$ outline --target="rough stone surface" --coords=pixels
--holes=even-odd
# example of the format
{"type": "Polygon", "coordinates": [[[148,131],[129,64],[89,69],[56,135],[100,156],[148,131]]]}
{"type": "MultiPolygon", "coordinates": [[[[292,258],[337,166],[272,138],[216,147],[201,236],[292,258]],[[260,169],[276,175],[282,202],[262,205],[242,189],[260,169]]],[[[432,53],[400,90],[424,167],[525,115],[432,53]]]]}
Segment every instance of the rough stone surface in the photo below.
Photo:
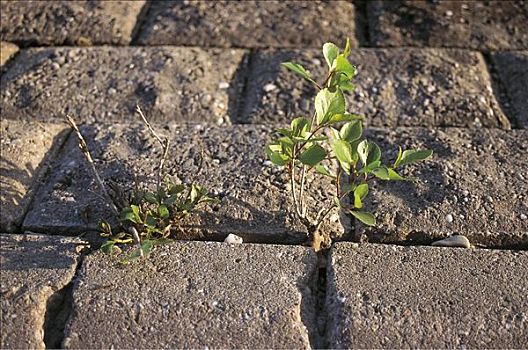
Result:
{"type": "Polygon", "coordinates": [[[116,261],[99,253],[89,256],[84,260],[80,275],[74,287],[73,315],[65,331],[64,348],[283,348],[310,348],[308,329],[313,326],[312,291],[314,284],[313,276],[317,266],[316,254],[308,248],[265,245],[188,242],[181,242],[158,247],[145,262],[129,265],[125,269],[116,261]]]}
{"type": "Polygon", "coordinates": [[[371,44],[375,46],[415,46],[438,47],[458,47],[482,50],[515,49],[528,49],[528,4],[524,1],[438,1],[434,2],[424,1],[369,1],[367,5],[371,44]]]}
{"type": "Polygon", "coordinates": [[[351,2],[303,1],[175,1],[154,1],[151,6],[138,38],[138,43],[145,45],[174,45],[218,47],[319,47],[326,41],[344,42],[350,36],[352,46],[357,47],[363,33],[356,31],[354,6],[351,2]]]}
{"type": "Polygon", "coordinates": [[[1,41],[0,44],[0,68],[12,57],[19,51],[18,46],[14,44],[9,42],[1,41]]]}
{"type": "Polygon", "coordinates": [[[426,247],[407,247],[367,244],[337,243],[331,250],[331,264],[328,268],[328,285],[327,304],[329,317],[329,348],[525,348],[528,329],[528,269],[528,252],[500,251],[426,247]]]}
{"type": "Polygon", "coordinates": [[[77,117],[79,121],[125,121],[136,120],[135,107],[138,102],[152,120],[167,120],[176,118],[181,121],[192,122],[206,121],[217,123],[228,122],[231,114],[236,112],[236,101],[240,87],[237,70],[244,68],[244,50],[163,47],[137,48],[97,47],[93,48],[55,48],[26,50],[20,54],[18,64],[4,74],[1,81],[0,103],[4,117],[49,120],[58,119],[63,120],[65,114],[70,113],[77,117]]]}
{"type": "Polygon", "coordinates": [[[0,144],[1,148],[0,163],[0,199],[1,203],[0,220],[0,232],[14,232],[21,223],[32,199],[35,191],[47,170],[53,158],[64,141],[67,133],[64,125],[56,124],[28,123],[11,120],[0,120],[0,144]]]}
{"type": "Polygon", "coordinates": [[[517,122],[517,126],[523,128],[528,128],[528,90],[526,87],[528,83],[528,51],[513,51],[511,52],[504,52],[494,53],[492,56],[496,69],[515,111],[515,118],[517,122]]]}
{"type": "MultiPolygon", "coordinates": [[[[366,116],[369,124],[375,126],[451,126],[470,127],[479,126],[509,128],[509,121],[503,114],[494,96],[487,68],[482,55],[476,52],[453,49],[407,49],[353,49],[349,60],[358,67],[358,74],[355,79],[356,91],[347,96],[349,110],[366,116]]],[[[257,53],[252,61],[244,108],[238,122],[266,122],[275,121],[286,122],[299,115],[311,115],[313,108],[312,102],[316,93],[315,88],[297,76],[281,67],[280,63],[286,61],[298,62],[311,72],[313,77],[321,83],[327,71],[327,66],[319,50],[271,50],[257,53]]]]}
{"type": "Polygon", "coordinates": [[[427,244],[434,240],[455,234],[465,235],[473,245],[493,247],[528,247],[528,220],[522,220],[522,215],[528,212],[528,170],[525,159],[528,148],[528,131],[523,129],[508,131],[493,129],[474,130],[450,128],[433,130],[400,128],[392,131],[372,130],[367,136],[380,145],[387,163],[391,164],[396,157],[397,145],[401,145],[404,149],[415,148],[428,148],[434,151],[433,157],[427,161],[405,168],[401,174],[416,176],[419,182],[374,182],[370,189],[366,209],[375,213],[378,222],[376,228],[366,228],[356,221],[355,227],[358,239],[380,242],[398,242],[427,244]]]}
{"type": "MultiPolygon", "coordinates": [[[[202,184],[221,199],[221,203],[207,206],[184,222],[176,234],[179,238],[223,240],[230,233],[240,236],[244,242],[265,242],[304,243],[307,234],[295,217],[292,202],[286,190],[287,179],[285,173],[267,162],[264,147],[269,141],[274,127],[264,126],[243,126],[221,127],[201,124],[193,125],[168,124],[165,129],[153,126],[163,131],[172,141],[166,166],[174,181],[195,182],[202,184]],[[200,160],[202,146],[204,150],[203,161],[200,160]]],[[[96,193],[100,192],[78,147],[76,137],[72,134],[54,168],[56,169],[37,196],[34,210],[29,212],[23,225],[26,229],[55,232],[96,228],[100,219],[111,219],[111,212],[96,193]]],[[[142,124],[119,125],[101,125],[96,128],[85,128],[83,132],[96,159],[96,164],[101,175],[107,182],[115,182],[132,189],[133,174],[137,174],[139,182],[153,185],[156,177],[160,154],[159,146],[142,124]]],[[[306,180],[315,187],[310,201],[315,204],[309,208],[311,215],[316,213],[324,196],[331,188],[327,182],[313,182],[311,176],[306,180]]],[[[349,230],[348,218],[331,215],[332,221],[322,228],[334,236],[342,236],[343,225],[349,230]]]]}
{"type": "Polygon", "coordinates": [[[0,36],[2,40],[6,40],[26,45],[76,45],[85,46],[107,44],[127,45],[131,40],[132,33],[138,16],[145,2],[141,0],[126,1],[11,1],[1,1],[0,10],[0,36]]]}
{"type": "Polygon", "coordinates": [[[79,250],[84,242],[72,238],[35,235],[11,235],[1,234],[0,239],[0,299],[1,307],[0,348],[5,349],[24,349],[33,348],[44,349],[44,323],[47,304],[52,296],[68,284],[72,279],[75,273],[79,257],[79,250]]]}

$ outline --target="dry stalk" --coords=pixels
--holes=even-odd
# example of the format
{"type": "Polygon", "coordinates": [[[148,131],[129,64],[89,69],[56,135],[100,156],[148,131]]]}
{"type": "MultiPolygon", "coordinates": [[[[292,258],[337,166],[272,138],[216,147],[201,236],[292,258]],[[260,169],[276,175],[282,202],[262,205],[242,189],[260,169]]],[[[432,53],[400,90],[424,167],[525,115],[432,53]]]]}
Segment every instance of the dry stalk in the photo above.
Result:
{"type": "Polygon", "coordinates": [[[164,178],[164,174],[163,173],[166,159],[168,154],[169,148],[170,143],[168,138],[162,139],[156,132],[148,121],[144,114],[139,105],[137,105],[136,110],[147,127],[150,132],[154,137],[160,144],[162,149],[162,157],[159,164],[157,180],[157,189],[159,189],[164,178]]]}

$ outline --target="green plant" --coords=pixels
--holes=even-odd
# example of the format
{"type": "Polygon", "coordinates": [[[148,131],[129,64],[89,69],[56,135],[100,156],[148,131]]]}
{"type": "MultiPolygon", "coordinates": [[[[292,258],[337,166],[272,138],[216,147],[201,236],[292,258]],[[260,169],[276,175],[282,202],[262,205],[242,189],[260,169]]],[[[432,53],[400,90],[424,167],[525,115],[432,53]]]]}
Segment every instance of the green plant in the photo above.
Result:
{"type": "Polygon", "coordinates": [[[119,226],[112,228],[107,221],[100,222],[101,236],[108,238],[101,246],[102,251],[108,254],[121,251],[117,244],[134,243],[138,246],[121,261],[127,263],[149,254],[154,246],[165,243],[173,234],[174,228],[178,226],[182,218],[189,214],[201,204],[216,201],[213,197],[209,196],[207,189],[195,183],[185,184],[172,182],[166,178],[165,163],[169,149],[169,138],[162,139],[154,130],[144,115],[141,109],[137,105],[137,111],[146,126],[162,148],[162,156],[158,168],[156,188],[152,190],[136,181],[133,189],[123,189],[115,184],[109,183],[109,192],[98,173],[83,136],[72,118],[67,116],[68,122],[78,135],[80,148],[90,164],[104,197],[111,200],[113,212],[119,217],[119,226]]]}
{"type": "Polygon", "coordinates": [[[329,243],[329,238],[320,234],[320,227],[333,208],[337,207],[349,213],[365,224],[371,226],[376,224],[375,215],[363,210],[363,203],[369,191],[369,182],[374,179],[387,180],[410,180],[397,173],[397,168],[429,158],[432,154],[432,150],[399,150],[396,160],[390,165],[382,164],[380,147],[373,142],[363,138],[363,116],[347,112],[344,92],[355,90],[352,80],[356,73],[356,67],[349,62],[350,46],[348,39],[343,52],[333,43],[323,44],[323,54],[328,67],[328,72],[323,83],[319,85],[304,67],[294,62],[283,62],[283,66],[313,84],[318,90],[314,100],[315,110],[311,118],[299,117],[292,120],[289,128],[276,130],[279,135],[266,148],[266,153],[273,164],[284,167],[290,181],[290,191],[296,215],[302,224],[306,227],[313,247],[318,250],[329,243]],[[307,183],[306,178],[310,172],[330,178],[333,186],[333,195],[325,206],[318,205],[319,209],[316,215],[309,215],[306,200],[307,183]],[[351,204],[347,203],[349,196],[351,204]]]}

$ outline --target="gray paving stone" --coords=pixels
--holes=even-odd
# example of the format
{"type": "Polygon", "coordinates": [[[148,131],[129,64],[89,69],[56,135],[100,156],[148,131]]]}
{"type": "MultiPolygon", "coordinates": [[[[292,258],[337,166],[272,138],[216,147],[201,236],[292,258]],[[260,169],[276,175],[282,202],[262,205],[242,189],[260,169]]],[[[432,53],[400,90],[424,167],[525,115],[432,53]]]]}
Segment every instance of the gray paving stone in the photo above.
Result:
{"type": "Polygon", "coordinates": [[[141,0],[129,1],[2,1],[0,8],[0,37],[4,40],[11,41],[25,45],[80,45],[85,46],[105,44],[122,45],[128,45],[131,40],[132,32],[145,1],[141,0]]]}
{"type": "Polygon", "coordinates": [[[0,124],[0,143],[2,152],[0,158],[0,198],[1,202],[0,221],[0,232],[13,232],[19,227],[33,197],[36,188],[37,188],[59,148],[65,141],[67,133],[65,125],[54,124],[30,123],[1,119],[0,124]]]}
{"type": "Polygon", "coordinates": [[[129,265],[124,268],[116,261],[99,253],[86,257],[74,288],[73,315],[66,328],[63,346],[67,348],[302,348],[310,348],[308,331],[312,326],[311,291],[314,287],[313,276],[317,267],[316,254],[309,248],[286,246],[192,242],[181,242],[159,247],[143,262],[129,265]]]}
{"type": "Polygon", "coordinates": [[[515,116],[518,126],[522,128],[528,128],[528,91],[526,87],[528,83],[528,51],[514,51],[510,52],[501,52],[492,54],[492,58],[497,70],[499,76],[512,103],[515,110],[515,116]]]}
{"type": "Polygon", "coordinates": [[[0,345],[1,349],[24,349],[33,348],[44,349],[44,325],[46,309],[53,295],[67,285],[72,279],[75,273],[79,257],[79,252],[84,243],[76,239],[56,236],[54,237],[38,235],[14,235],[0,234],[0,241],[0,298],[1,310],[0,345]]]}
{"type": "Polygon", "coordinates": [[[493,247],[528,247],[528,221],[525,216],[528,211],[528,170],[525,159],[528,148],[528,131],[523,129],[507,131],[492,129],[473,130],[450,128],[433,130],[420,128],[412,129],[402,128],[390,131],[371,130],[369,138],[380,144],[381,150],[387,150],[385,157],[390,165],[395,160],[398,145],[408,148],[429,148],[435,151],[432,159],[410,167],[404,173],[418,177],[418,182],[375,182],[371,187],[366,209],[376,213],[378,224],[376,228],[366,228],[359,223],[355,223],[357,238],[377,242],[399,242],[429,244],[432,240],[455,234],[465,235],[472,244],[493,247]]]}
{"type": "Polygon", "coordinates": [[[0,68],[11,58],[17,53],[19,49],[17,45],[14,44],[9,42],[1,41],[0,44],[0,68]]]}
{"type": "MultiPolygon", "coordinates": [[[[349,110],[366,116],[370,125],[379,126],[449,126],[472,127],[477,126],[510,128],[509,122],[502,112],[494,96],[485,62],[481,54],[471,51],[452,49],[353,49],[349,60],[358,66],[358,74],[355,79],[356,91],[348,96],[349,110]]],[[[238,122],[286,122],[299,115],[311,115],[313,111],[312,102],[316,92],[314,88],[280,66],[280,62],[291,61],[300,63],[322,82],[327,70],[327,66],[319,50],[271,50],[257,53],[252,62],[243,111],[238,122]]]]}
{"type": "Polygon", "coordinates": [[[526,335],[528,331],[528,269],[528,251],[473,250],[457,248],[405,247],[386,245],[339,243],[332,248],[328,277],[327,309],[329,318],[329,348],[526,348],[526,335]]]}
{"type": "Polygon", "coordinates": [[[216,47],[319,47],[326,41],[331,40],[342,42],[350,36],[352,46],[356,47],[363,36],[355,24],[356,16],[354,6],[351,2],[300,1],[154,1],[141,28],[137,42],[143,45],[174,45],[216,47]]]}
{"type": "MultiPolygon", "coordinates": [[[[268,164],[264,149],[272,133],[273,127],[258,125],[223,127],[207,125],[189,125],[167,124],[165,130],[155,126],[170,137],[172,145],[166,165],[175,182],[179,180],[189,183],[194,180],[205,186],[222,200],[220,204],[208,206],[182,223],[181,228],[176,234],[178,238],[223,240],[230,232],[242,237],[245,242],[264,242],[303,243],[306,239],[306,233],[293,214],[293,204],[286,191],[287,179],[282,171],[268,164]],[[200,158],[202,145],[205,152],[202,162],[200,158]],[[202,171],[198,173],[201,163],[202,171]]],[[[112,220],[112,216],[108,206],[100,200],[99,192],[89,168],[77,146],[77,139],[73,134],[68,141],[48,181],[36,197],[34,210],[28,213],[23,225],[26,229],[55,232],[71,232],[97,228],[100,219],[112,220]]],[[[85,136],[94,155],[99,171],[104,179],[132,188],[134,173],[141,182],[152,184],[155,180],[160,154],[158,146],[142,124],[127,125],[117,124],[84,129],[85,136]]],[[[314,182],[310,176],[307,183],[313,183],[313,206],[309,208],[311,214],[317,213],[320,201],[330,188],[327,182],[314,182]]],[[[324,229],[333,236],[340,237],[344,231],[341,223],[350,231],[349,219],[333,215],[324,229]]]]}
{"type": "Polygon", "coordinates": [[[18,119],[63,120],[65,114],[71,113],[83,121],[126,121],[135,120],[134,111],[137,103],[156,120],[176,120],[190,122],[208,121],[216,123],[228,122],[231,114],[236,113],[236,103],[240,87],[238,70],[244,70],[245,51],[233,49],[211,49],[167,47],[140,48],[136,47],[96,47],[92,48],[65,48],[31,49],[21,52],[15,65],[2,76],[1,84],[0,101],[4,117],[18,119]]]}
{"type": "Polygon", "coordinates": [[[528,4],[523,1],[438,1],[434,2],[418,1],[369,1],[367,5],[371,44],[375,46],[412,46],[435,47],[454,47],[469,48],[479,50],[524,49],[528,48],[528,28],[525,24],[528,20],[528,4]]]}

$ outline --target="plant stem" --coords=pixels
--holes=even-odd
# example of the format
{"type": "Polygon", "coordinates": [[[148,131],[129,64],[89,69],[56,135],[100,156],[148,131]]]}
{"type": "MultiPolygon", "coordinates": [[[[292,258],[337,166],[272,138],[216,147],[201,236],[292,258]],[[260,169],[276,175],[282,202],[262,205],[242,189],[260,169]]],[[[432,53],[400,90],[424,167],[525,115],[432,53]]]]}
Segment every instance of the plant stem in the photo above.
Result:
{"type": "Polygon", "coordinates": [[[95,166],[95,164],[88,147],[86,142],[80,130],[71,116],[67,115],[66,117],[67,121],[72,128],[75,132],[79,140],[79,146],[83,154],[89,163],[95,177],[97,183],[105,199],[109,200],[110,205],[115,214],[119,215],[118,210],[107,190],[95,166]]]}
{"type": "Polygon", "coordinates": [[[168,137],[163,140],[161,138],[155,131],[150,124],[146,118],[139,105],[137,104],[136,109],[138,113],[149,130],[151,134],[155,137],[160,144],[162,148],[162,158],[159,165],[158,169],[157,180],[157,190],[159,190],[161,186],[164,176],[163,172],[166,159],[168,154],[169,148],[170,143],[168,137]]]}

